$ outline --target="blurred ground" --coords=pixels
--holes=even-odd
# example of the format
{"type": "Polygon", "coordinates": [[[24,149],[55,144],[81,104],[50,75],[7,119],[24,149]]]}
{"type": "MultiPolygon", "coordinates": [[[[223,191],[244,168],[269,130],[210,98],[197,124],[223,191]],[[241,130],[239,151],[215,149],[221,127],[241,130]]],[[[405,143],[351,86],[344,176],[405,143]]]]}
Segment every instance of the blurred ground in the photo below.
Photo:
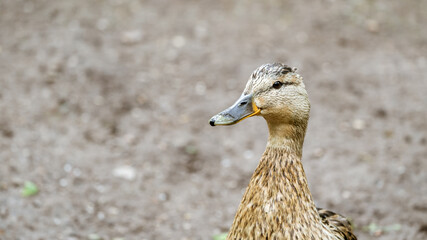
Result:
{"type": "Polygon", "coordinates": [[[236,100],[253,70],[263,63],[278,61],[297,67],[304,78],[313,105],[304,150],[304,164],[312,192],[318,206],[330,209],[353,218],[359,239],[426,239],[427,229],[427,57],[427,1],[269,1],[253,3],[245,1],[130,1],[123,0],[35,1],[2,0],[0,4],[0,188],[0,239],[84,239],[101,237],[105,239],[212,239],[213,235],[228,231],[244,190],[266,145],[267,129],[263,118],[252,118],[232,127],[209,127],[208,119],[236,100]],[[21,188],[28,179],[40,188],[39,194],[26,198],[21,196],[21,188]]]}

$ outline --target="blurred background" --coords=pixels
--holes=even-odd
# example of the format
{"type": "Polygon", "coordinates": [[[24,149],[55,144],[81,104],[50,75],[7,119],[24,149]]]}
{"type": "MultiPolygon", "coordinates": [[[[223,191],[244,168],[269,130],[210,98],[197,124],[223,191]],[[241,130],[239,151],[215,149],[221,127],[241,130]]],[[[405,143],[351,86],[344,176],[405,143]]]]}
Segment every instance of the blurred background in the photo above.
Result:
{"type": "Polygon", "coordinates": [[[303,161],[312,193],[317,205],[340,213],[352,219],[359,239],[427,239],[427,27],[427,1],[350,0],[282,1],[153,1],[107,0],[43,1],[1,0],[0,8],[0,239],[173,239],[186,240],[209,239],[229,229],[244,191],[263,151],[267,140],[267,128],[263,118],[252,118],[232,127],[211,127],[208,123],[210,117],[232,104],[240,95],[252,71],[262,64],[279,61],[298,68],[305,81],[312,105],[311,117],[305,141],[303,161]]]}

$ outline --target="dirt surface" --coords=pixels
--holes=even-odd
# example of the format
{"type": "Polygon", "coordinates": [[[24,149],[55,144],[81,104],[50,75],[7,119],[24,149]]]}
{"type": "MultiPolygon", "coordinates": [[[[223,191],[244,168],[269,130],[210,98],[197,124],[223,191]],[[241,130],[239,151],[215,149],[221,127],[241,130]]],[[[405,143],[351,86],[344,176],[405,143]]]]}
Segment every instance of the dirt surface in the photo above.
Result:
{"type": "Polygon", "coordinates": [[[207,123],[210,117],[233,103],[240,95],[251,72],[261,64],[278,61],[298,68],[305,81],[313,105],[304,150],[304,166],[316,204],[353,218],[359,239],[427,239],[427,27],[427,1],[265,1],[256,3],[244,1],[136,1],[117,0],[33,1],[1,0],[0,8],[0,239],[212,239],[213,235],[228,231],[243,193],[264,149],[267,137],[267,128],[263,118],[251,118],[231,127],[212,127],[207,123]],[[33,181],[39,188],[39,194],[29,197],[20,196],[25,181],[33,181]]]}

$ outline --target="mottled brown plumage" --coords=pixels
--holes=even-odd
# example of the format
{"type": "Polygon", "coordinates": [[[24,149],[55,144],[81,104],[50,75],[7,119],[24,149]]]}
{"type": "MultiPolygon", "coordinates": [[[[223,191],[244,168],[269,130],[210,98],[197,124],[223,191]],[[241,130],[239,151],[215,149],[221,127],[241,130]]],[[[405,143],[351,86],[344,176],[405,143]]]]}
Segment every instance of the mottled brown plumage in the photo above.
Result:
{"type": "Polygon", "coordinates": [[[266,149],[252,177],[241,202],[229,233],[227,239],[272,239],[347,240],[357,240],[352,232],[350,223],[342,216],[326,210],[316,208],[311,195],[301,160],[303,143],[309,116],[310,105],[302,78],[296,71],[283,64],[276,63],[263,65],[252,74],[240,99],[231,107],[211,119],[211,125],[229,125],[254,115],[261,115],[266,119],[269,129],[269,137],[266,149]],[[254,105],[248,110],[249,104],[254,105]]]}

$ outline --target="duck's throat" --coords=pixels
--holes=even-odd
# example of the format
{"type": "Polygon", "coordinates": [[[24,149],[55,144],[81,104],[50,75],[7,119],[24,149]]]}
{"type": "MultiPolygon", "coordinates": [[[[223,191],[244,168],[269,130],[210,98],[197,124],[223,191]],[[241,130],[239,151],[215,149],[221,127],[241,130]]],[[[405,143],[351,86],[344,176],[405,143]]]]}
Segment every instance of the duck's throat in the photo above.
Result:
{"type": "Polygon", "coordinates": [[[291,124],[273,124],[268,122],[269,133],[269,137],[267,145],[267,148],[284,148],[286,152],[290,153],[294,153],[300,159],[302,155],[302,150],[305,134],[306,128],[306,124],[299,124],[295,125],[291,124]]]}
{"type": "Polygon", "coordinates": [[[309,229],[320,223],[320,218],[312,199],[300,157],[296,152],[284,147],[268,146],[259,164],[252,177],[242,200],[235,218],[230,232],[229,239],[234,239],[234,237],[249,237],[253,233],[257,232],[262,236],[266,237],[275,232],[283,236],[292,232],[297,228],[301,229],[309,229]]]}

